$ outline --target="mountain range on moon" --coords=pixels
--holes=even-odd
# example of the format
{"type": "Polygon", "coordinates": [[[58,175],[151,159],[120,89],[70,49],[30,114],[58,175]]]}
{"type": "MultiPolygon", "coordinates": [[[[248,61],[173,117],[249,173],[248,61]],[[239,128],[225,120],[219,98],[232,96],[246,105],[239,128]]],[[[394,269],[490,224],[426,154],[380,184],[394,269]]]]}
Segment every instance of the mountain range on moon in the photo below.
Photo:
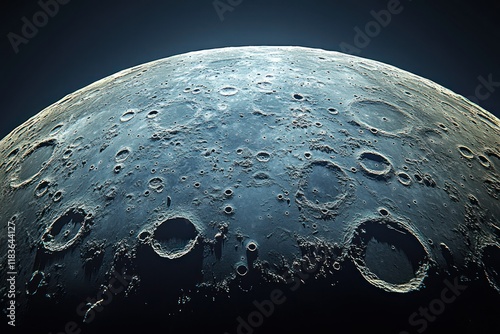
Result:
{"type": "MultiPolygon", "coordinates": [[[[441,318],[464,313],[456,328],[488,328],[498,312],[500,285],[500,169],[499,120],[486,110],[434,82],[383,63],[336,52],[308,48],[259,46],[217,49],[188,53],[133,67],[93,83],[46,108],[0,141],[0,241],[7,244],[7,225],[16,225],[19,326],[33,330],[61,332],[69,321],[89,334],[119,328],[203,329],[211,332],[266,333],[286,327],[329,333],[341,328],[415,332],[447,328],[448,321],[411,314],[437,297],[448,284],[465,287],[441,318]],[[477,301],[474,310],[459,307],[477,301]],[[272,308],[261,300],[274,300],[272,308]]],[[[1,254],[2,281],[7,279],[7,254],[1,254]]]]}

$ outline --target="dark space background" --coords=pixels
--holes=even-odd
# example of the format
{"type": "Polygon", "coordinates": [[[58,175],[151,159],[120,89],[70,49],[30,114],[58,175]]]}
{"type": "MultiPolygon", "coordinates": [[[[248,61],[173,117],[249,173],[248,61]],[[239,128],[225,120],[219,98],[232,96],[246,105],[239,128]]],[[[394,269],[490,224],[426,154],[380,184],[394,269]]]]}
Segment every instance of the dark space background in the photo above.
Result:
{"type": "MultiPolygon", "coordinates": [[[[222,22],[213,5],[213,0],[153,0],[133,1],[71,0],[59,8],[59,12],[27,43],[19,45],[19,53],[15,53],[6,35],[10,32],[21,34],[23,15],[31,21],[34,14],[40,10],[37,0],[3,0],[0,13],[2,58],[0,95],[2,102],[0,129],[0,139],[32,116],[68,94],[106,76],[138,64],[190,51],[230,46],[259,45],[296,45],[340,51],[340,42],[353,44],[356,26],[363,30],[366,23],[373,20],[370,11],[386,10],[389,0],[286,0],[244,0],[231,11],[226,11],[222,22]]],[[[414,0],[401,0],[402,12],[392,17],[391,23],[362,50],[360,56],[384,62],[432,80],[464,96],[473,96],[477,86],[481,84],[477,77],[491,75],[494,82],[500,81],[500,3],[484,0],[461,2],[414,0]]],[[[500,116],[500,82],[488,98],[477,103],[497,116],[500,116]]],[[[237,4],[241,0],[221,0],[237,4]]]]}

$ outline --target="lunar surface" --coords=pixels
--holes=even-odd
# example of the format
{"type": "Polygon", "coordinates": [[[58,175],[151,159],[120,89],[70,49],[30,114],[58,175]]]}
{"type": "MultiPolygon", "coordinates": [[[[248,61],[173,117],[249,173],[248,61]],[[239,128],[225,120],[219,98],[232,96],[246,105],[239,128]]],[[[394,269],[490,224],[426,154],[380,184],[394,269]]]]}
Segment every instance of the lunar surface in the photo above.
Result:
{"type": "MultiPolygon", "coordinates": [[[[335,52],[297,47],[242,47],[193,52],[140,65],[109,76],[67,96],[37,114],[0,141],[0,245],[8,244],[9,226],[15,226],[16,261],[9,269],[6,246],[0,255],[3,283],[16,271],[16,325],[33,333],[95,333],[112,329],[127,332],[152,329],[178,333],[202,328],[207,333],[268,333],[290,328],[317,333],[352,332],[359,329],[399,333],[435,332],[448,329],[451,321],[464,330],[488,329],[499,312],[500,274],[500,122],[491,113],[436,83],[382,63],[335,52]]],[[[0,296],[5,311],[8,303],[8,286],[3,284],[0,296]]]]}

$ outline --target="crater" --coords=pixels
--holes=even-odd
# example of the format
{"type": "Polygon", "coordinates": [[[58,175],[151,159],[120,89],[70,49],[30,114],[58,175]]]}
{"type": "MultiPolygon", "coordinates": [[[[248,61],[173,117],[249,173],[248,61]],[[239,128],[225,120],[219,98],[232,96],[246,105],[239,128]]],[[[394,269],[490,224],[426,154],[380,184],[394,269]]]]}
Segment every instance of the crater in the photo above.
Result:
{"type": "Polygon", "coordinates": [[[7,158],[10,159],[14,158],[19,152],[20,151],[19,148],[17,148],[13,149],[8,155],[7,158]]]}
{"type": "Polygon", "coordinates": [[[337,115],[339,113],[337,109],[332,107],[331,107],[327,109],[329,113],[333,115],[337,115]]]}
{"type": "Polygon", "coordinates": [[[377,133],[389,135],[395,135],[402,132],[407,132],[410,126],[411,117],[406,113],[402,111],[399,107],[384,101],[374,100],[360,100],[353,102],[350,106],[350,110],[353,114],[355,120],[359,124],[367,129],[378,129],[377,133]]]}
{"type": "Polygon", "coordinates": [[[261,162],[268,162],[270,160],[271,156],[271,154],[267,152],[263,151],[259,152],[258,152],[256,156],[257,160],[261,162]]]}
{"type": "Polygon", "coordinates": [[[466,146],[460,145],[457,147],[459,151],[462,156],[468,159],[473,159],[474,157],[474,155],[471,149],[466,146]]]}
{"type": "Polygon", "coordinates": [[[18,183],[13,187],[22,186],[29,183],[35,179],[44,170],[45,170],[52,160],[54,151],[56,146],[55,140],[47,140],[49,141],[42,142],[36,145],[29,151],[22,158],[17,176],[18,183]]]}
{"type": "Polygon", "coordinates": [[[490,168],[491,166],[491,161],[490,163],[489,159],[482,155],[480,155],[477,157],[481,165],[486,168],[490,168]]]}
{"type": "Polygon", "coordinates": [[[245,276],[248,272],[249,271],[248,267],[245,263],[241,262],[238,262],[235,266],[235,270],[239,277],[240,276],[245,276]]]}
{"type": "Polygon", "coordinates": [[[232,96],[238,93],[238,89],[234,87],[230,86],[225,86],[227,87],[223,87],[219,92],[221,95],[226,96],[232,96]]]}
{"type": "Polygon", "coordinates": [[[81,238],[90,219],[91,215],[86,213],[82,208],[70,208],[67,212],[55,219],[51,225],[46,230],[41,239],[45,248],[51,251],[57,252],[65,250],[72,246],[75,242],[81,238]]]}
{"type": "Polygon", "coordinates": [[[223,209],[224,213],[230,215],[234,214],[234,208],[230,205],[226,205],[223,209]]]}
{"type": "Polygon", "coordinates": [[[33,296],[37,294],[39,290],[47,285],[47,283],[45,280],[45,273],[42,271],[38,270],[34,271],[30,279],[26,285],[26,290],[27,294],[33,296]]]}
{"type": "Polygon", "coordinates": [[[349,251],[352,259],[362,276],[371,284],[386,291],[404,293],[417,290],[422,286],[428,270],[430,259],[429,252],[425,244],[405,223],[394,221],[386,217],[381,217],[362,222],[356,228],[353,234],[349,251]]]}
{"type": "Polygon", "coordinates": [[[147,118],[152,119],[157,117],[159,113],[159,111],[155,110],[150,111],[147,115],[147,118]]]}
{"type": "Polygon", "coordinates": [[[154,251],[161,257],[171,259],[179,258],[189,253],[195,246],[199,234],[194,224],[189,219],[182,217],[173,217],[164,221],[158,226],[154,230],[151,237],[151,245],[154,251]]]}
{"type": "Polygon", "coordinates": [[[396,173],[398,180],[398,181],[402,184],[406,186],[410,186],[412,182],[410,175],[405,172],[400,171],[396,173]]]}
{"type": "Polygon", "coordinates": [[[124,162],[129,157],[131,153],[131,149],[127,147],[120,149],[117,153],[115,157],[115,161],[118,162],[124,162]]]}
{"type": "Polygon", "coordinates": [[[163,179],[159,177],[155,177],[155,178],[150,179],[148,183],[148,186],[154,190],[159,193],[163,191],[164,187],[164,183],[163,179]]]}
{"type": "Polygon", "coordinates": [[[120,121],[123,122],[127,122],[134,118],[135,116],[135,111],[131,110],[129,110],[123,114],[120,118],[120,121]]]}
{"type": "Polygon", "coordinates": [[[331,214],[343,204],[349,196],[349,191],[347,185],[349,179],[346,173],[337,165],[330,161],[318,160],[308,164],[303,168],[301,178],[299,182],[299,190],[296,195],[296,201],[311,208],[316,209],[323,213],[327,212],[331,214]]]}
{"type": "Polygon", "coordinates": [[[37,186],[36,186],[34,194],[35,194],[35,197],[39,198],[45,195],[47,192],[50,186],[50,181],[45,180],[41,180],[37,186]]]}
{"type": "Polygon", "coordinates": [[[59,124],[57,125],[51,130],[49,135],[52,136],[57,135],[55,134],[59,133],[63,126],[63,124],[59,124]]]}
{"type": "Polygon", "coordinates": [[[259,91],[266,93],[271,93],[273,92],[272,87],[272,83],[267,81],[261,81],[256,84],[259,91]]]}
{"type": "Polygon", "coordinates": [[[392,169],[392,166],[388,158],[377,152],[371,151],[365,151],[360,154],[358,158],[359,164],[363,171],[367,176],[379,179],[386,179],[390,177],[390,173],[392,169]]]}
{"type": "Polygon", "coordinates": [[[71,149],[67,149],[69,150],[66,150],[63,154],[62,158],[63,160],[67,160],[73,155],[73,151],[71,149]]]}

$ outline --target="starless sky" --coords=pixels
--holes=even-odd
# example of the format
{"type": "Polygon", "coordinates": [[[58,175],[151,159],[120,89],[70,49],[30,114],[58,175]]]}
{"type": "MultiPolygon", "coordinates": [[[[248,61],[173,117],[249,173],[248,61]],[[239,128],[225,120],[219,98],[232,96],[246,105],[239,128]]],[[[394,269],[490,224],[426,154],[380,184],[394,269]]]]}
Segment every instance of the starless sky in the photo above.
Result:
{"type": "Polygon", "coordinates": [[[287,45],[313,47],[342,52],[341,45],[361,46],[357,51],[360,56],[384,62],[432,80],[464,96],[475,96],[478,88],[482,98],[478,104],[500,117],[500,3],[488,0],[456,1],[400,0],[397,14],[392,15],[390,23],[379,31],[373,30],[368,44],[355,39],[357,30],[365,31],[366,25],[375,18],[370,13],[388,9],[388,4],[397,0],[285,0],[220,0],[218,5],[225,4],[230,10],[216,12],[213,0],[145,0],[141,1],[111,0],[62,0],[57,13],[43,22],[43,15],[37,15],[42,9],[38,1],[4,0],[1,6],[0,35],[2,52],[0,94],[2,102],[0,126],[0,138],[43,109],[70,93],[106,76],[139,64],[186,52],[221,47],[255,45],[287,45]],[[34,15],[44,25],[18,46],[17,54],[7,36],[22,35],[25,22],[33,23],[34,15]]]}

